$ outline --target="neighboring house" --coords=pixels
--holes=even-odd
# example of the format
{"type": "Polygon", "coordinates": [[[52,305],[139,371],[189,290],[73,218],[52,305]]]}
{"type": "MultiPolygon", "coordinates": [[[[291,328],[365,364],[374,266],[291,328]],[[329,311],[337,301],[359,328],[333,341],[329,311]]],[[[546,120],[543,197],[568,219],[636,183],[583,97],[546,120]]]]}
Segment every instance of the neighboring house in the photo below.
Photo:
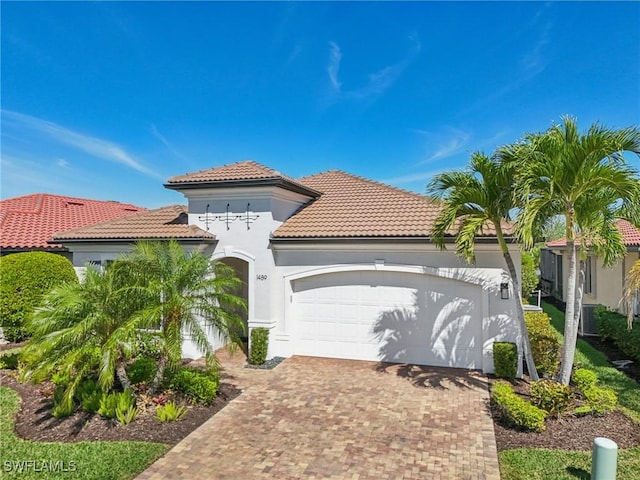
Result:
{"type": "MultiPolygon", "coordinates": [[[[494,232],[488,227],[478,239],[476,265],[466,265],[452,249],[442,251],[430,242],[430,231],[441,207],[433,199],[339,171],[330,171],[295,180],[254,162],[241,162],[170,178],[165,187],[183,193],[189,207],[172,206],[140,213],[113,221],[56,234],[55,240],[74,252],[74,263],[106,261],[131,248],[133,240],[177,238],[186,248],[197,249],[234,267],[246,286],[242,294],[248,302],[247,327],[269,327],[269,357],[300,355],[458,367],[493,371],[492,346],[494,341],[521,341],[515,316],[516,300],[494,232]]],[[[183,350],[186,356],[198,355],[188,338],[183,350]]],[[[519,245],[509,246],[516,265],[520,265],[519,245]]]]}
{"type": "Polygon", "coordinates": [[[29,251],[43,251],[61,254],[71,259],[71,251],[59,243],[51,243],[54,233],[60,231],[106,221],[146,210],[131,204],[124,204],[113,201],[101,201],[95,200],[38,193],[0,201],[0,255],[29,251]]]}
{"type": "MultiPolygon", "coordinates": [[[[625,307],[621,302],[626,274],[634,263],[640,259],[640,231],[627,221],[619,219],[615,224],[621,233],[628,251],[622,261],[611,267],[605,268],[601,259],[589,254],[585,259],[585,275],[583,303],[587,305],[602,305],[618,310],[623,314],[625,307]]],[[[566,238],[547,243],[541,254],[541,279],[547,290],[561,300],[566,298],[566,290],[568,270],[568,262],[566,254],[566,238]]],[[[640,309],[636,305],[636,313],[640,313],[640,309]]]]}

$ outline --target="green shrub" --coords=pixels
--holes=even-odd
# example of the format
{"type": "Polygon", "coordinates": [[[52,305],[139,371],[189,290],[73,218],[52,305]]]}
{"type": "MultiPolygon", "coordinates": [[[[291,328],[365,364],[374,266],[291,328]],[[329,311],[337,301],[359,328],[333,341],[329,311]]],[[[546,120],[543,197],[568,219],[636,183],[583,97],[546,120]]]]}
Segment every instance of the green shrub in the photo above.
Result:
{"type": "Polygon", "coordinates": [[[184,406],[178,406],[175,402],[171,401],[159,406],[156,409],[156,416],[159,421],[163,423],[170,421],[178,421],[186,414],[187,410],[184,406]]]}
{"type": "Polygon", "coordinates": [[[118,410],[125,412],[131,407],[135,407],[135,397],[128,391],[115,393],[103,395],[100,401],[100,405],[98,412],[100,415],[108,419],[115,418],[118,410]]]}
{"type": "Polygon", "coordinates": [[[87,412],[91,413],[95,413],[99,411],[104,394],[100,392],[95,392],[84,396],[81,401],[82,409],[87,412]]]}
{"type": "Polygon", "coordinates": [[[157,371],[157,363],[153,358],[146,356],[138,356],[134,362],[127,366],[127,374],[132,384],[143,383],[141,382],[148,383],[152,381],[157,371]]]}
{"type": "Polygon", "coordinates": [[[133,421],[136,417],[138,413],[138,409],[135,406],[131,405],[126,408],[123,408],[119,405],[118,405],[115,412],[117,421],[122,425],[127,425],[133,421]]]}
{"type": "Polygon", "coordinates": [[[25,252],[0,257],[0,320],[0,325],[3,329],[7,340],[15,342],[21,341],[28,337],[28,333],[24,327],[25,323],[39,304],[42,296],[54,287],[66,282],[78,282],[77,276],[71,262],[61,255],[44,252],[25,252]]]}
{"type": "Polygon", "coordinates": [[[531,392],[532,404],[545,411],[550,415],[555,417],[564,412],[569,408],[572,398],[572,393],[571,389],[568,385],[564,385],[552,380],[543,380],[536,382],[532,382],[531,387],[531,392]]]}
{"type": "Polygon", "coordinates": [[[583,392],[586,399],[586,404],[589,408],[591,412],[597,415],[603,415],[614,410],[617,404],[617,395],[612,389],[595,387],[595,385],[583,392]]]}
{"type": "Polygon", "coordinates": [[[521,287],[522,291],[522,298],[527,298],[537,287],[539,282],[539,278],[536,272],[536,259],[535,254],[539,255],[539,252],[522,252],[521,257],[521,261],[522,283],[521,287]]]}
{"type": "Polygon", "coordinates": [[[585,392],[586,390],[595,386],[598,380],[596,373],[590,370],[581,368],[574,371],[572,377],[572,381],[581,392],[585,392]]]}
{"type": "Polygon", "coordinates": [[[556,374],[559,364],[559,353],[561,344],[550,322],[550,318],[545,312],[539,312],[527,311],[525,314],[525,321],[536,368],[540,374],[545,374],[552,376],[556,374]]]}
{"type": "Polygon", "coordinates": [[[525,430],[538,431],[543,431],[545,427],[546,412],[527,402],[516,394],[508,383],[497,382],[493,385],[491,394],[493,402],[497,405],[502,415],[511,423],[517,427],[525,430]]]}
{"type": "Polygon", "coordinates": [[[515,378],[517,371],[517,348],[515,344],[510,342],[493,342],[493,354],[495,374],[497,377],[504,378],[515,378]]]}
{"type": "Polygon", "coordinates": [[[20,349],[15,349],[7,351],[0,353],[0,369],[7,369],[14,370],[18,368],[19,359],[20,355],[20,349]]]}
{"type": "Polygon", "coordinates": [[[219,378],[217,374],[205,372],[197,369],[189,368],[181,368],[169,374],[169,387],[182,393],[196,403],[209,404],[214,400],[217,394],[219,382],[219,378]]]}
{"type": "Polygon", "coordinates": [[[74,412],[75,408],[75,404],[71,401],[61,401],[59,402],[54,402],[53,412],[52,413],[55,418],[59,419],[70,416],[74,412]]]}
{"type": "Polygon", "coordinates": [[[251,349],[249,363],[253,365],[260,365],[266,362],[268,351],[269,329],[262,327],[258,327],[251,330],[251,349]]]}
{"type": "Polygon", "coordinates": [[[627,321],[626,317],[616,312],[610,310],[604,307],[597,307],[595,310],[595,316],[601,338],[613,342],[618,348],[622,352],[631,359],[640,362],[640,323],[637,321],[634,322],[631,330],[628,330],[627,321]]]}
{"type": "Polygon", "coordinates": [[[56,372],[52,375],[51,380],[55,385],[60,386],[65,386],[69,383],[70,379],[69,373],[65,371],[59,371],[57,372],[56,372]]]}
{"type": "Polygon", "coordinates": [[[85,397],[90,396],[101,391],[97,383],[92,379],[87,379],[78,385],[74,393],[75,399],[81,403],[85,397]]]}

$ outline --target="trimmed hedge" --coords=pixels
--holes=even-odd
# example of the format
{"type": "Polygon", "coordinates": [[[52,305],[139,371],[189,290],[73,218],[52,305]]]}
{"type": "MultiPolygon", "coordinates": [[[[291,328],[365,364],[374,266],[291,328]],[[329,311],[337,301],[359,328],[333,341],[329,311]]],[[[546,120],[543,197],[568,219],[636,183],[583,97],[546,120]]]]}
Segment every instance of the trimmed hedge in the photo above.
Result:
{"type": "Polygon", "coordinates": [[[572,398],[572,393],[571,389],[568,385],[564,385],[552,380],[543,380],[531,383],[531,394],[532,404],[545,411],[550,415],[555,417],[569,409],[572,398]]]}
{"type": "Polygon", "coordinates": [[[545,374],[549,376],[554,376],[557,371],[559,364],[559,355],[561,344],[550,322],[550,318],[546,313],[542,312],[527,311],[525,314],[525,321],[533,355],[537,370],[541,374],[545,374]]]}
{"type": "Polygon", "coordinates": [[[574,410],[575,414],[588,414],[603,415],[614,410],[618,401],[617,395],[614,390],[607,388],[602,388],[597,386],[598,379],[596,373],[586,369],[576,369],[572,376],[572,381],[584,397],[585,403],[574,410]]]}
{"type": "Polygon", "coordinates": [[[503,416],[515,426],[524,430],[541,431],[545,430],[545,421],[547,414],[545,411],[527,402],[516,394],[508,383],[501,382],[495,382],[492,388],[491,396],[493,401],[499,408],[503,416]]]}
{"type": "Polygon", "coordinates": [[[601,338],[613,342],[626,356],[640,363],[640,323],[636,320],[629,331],[627,327],[627,318],[619,313],[610,310],[605,307],[597,307],[595,310],[595,316],[601,338]]]}
{"type": "Polygon", "coordinates": [[[66,258],[60,255],[46,252],[25,252],[0,257],[0,320],[0,324],[3,328],[6,339],[13,342],[20,342],[29,336],[24,327],[25,322],[39,304],[42,296],[53,288],[67,282],[78,282],[77,276],[71,262],[66,258]]]}
{"type": "Polygon", "coordinates": [[[504,378],[515,378],[517,371],[517,348],[515,344],[510,342],[493,342],[493,354],[495,374],[497,377],[504,378]]]}
{"type": "Polygon", "coordinates": [[[268,352],[269,329],[262,327],[258,327],[251,330],[251,341],[250,364],[255,365],[261,365],[265,363],[268,352]]]}
{"type": "Polygon", "coordinates": [[[582,368],[577,369],[573,372],[572,379],[573,383],[575,384],[577,389],[583,392],[588,389],[595,386],[598,380],[597,374],[590,370],[582,368]]]}
{"type": "Polygon", "coordinates": [[[219,375],[192,368],[181,368],[174,372],[170,373],[169,383],[169,387],[179,391],[196,403],[209,404],[214,400],[218,392],[219,380],[219,375]]]}

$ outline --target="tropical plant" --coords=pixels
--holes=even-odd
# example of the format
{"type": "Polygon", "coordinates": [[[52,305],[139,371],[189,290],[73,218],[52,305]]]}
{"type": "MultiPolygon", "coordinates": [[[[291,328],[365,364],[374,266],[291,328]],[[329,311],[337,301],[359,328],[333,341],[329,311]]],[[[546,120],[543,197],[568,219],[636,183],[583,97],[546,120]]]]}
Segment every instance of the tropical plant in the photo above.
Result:
{"type": "Polygon", "coordinates": [[[535,250],[530,252],[524,251],[521,254],[522,289],[522,298],[527,299],[537,287],[539,282],[539,277],[537,271],[536,259],[539,258],[539,249],[533,249],[535,250]]]}
{"type": "Polygon", "coordinates": [[[83,283],[68,283],[53,290],[44,297],[42,306],[37,309],[27,325],[33,336],[23,349],[21,358],[26,363],[22,374],[27,379],[38,383],[54,375],[69,380],[64,382],[65,390],[63,402],[68,409],[72,404],[76,388],[93,372],[98,372],[98,381],[102,390],[106,392],[113,386],[116,376],[123,387],[128,388],[130,384],[125,368],[126,362],[131,355],[136,336],[136,329],[146,327],[143,317],[134,317],[133,313],[141,308],[140,299],[129,294],[128,281],[109,267],[102,271],[88,268],[83,283]]]}
{"type": "Polygon", "coordinates": [[[522,142],[499,149],[499,157],[503,164],[517,167],[516,203],[521,208],[517,223],[518,232],[526,248],[532,246],[541,225],[547,224],[559,215],[565,218],[568,271],[564,341],[559,379],[564,385],[569,383],[575,352],[584,281],[584,266],[580,261],[579,254],[587,249],[594,254],[602,257],[605,266],[609,266],[620,260],[626,251],[621,235],[615,224],[616,218],[625,218],[635,225],[640,225],[640,183],[637,170],[625,161],[624,152],[629,151],[640,155],[640,130],[634,127],[618,130],[612,130],[597,124],[592,125],[586,133],[579,133],[575,118],[563,117],[562,124],[555,124],[545,132],[526,135],[522,142]]]}
{"type": "Polygon", "coordinates": [[[163,423],[171,421],[177,421],[181,419],[187,412],[186,407],[182,406],[178,406],[175,402],[169,401],[163,405],[159,405],[156,409],[156,417],[159,421],[163,423]]]}
{"type": "Polygon", "coordinates": [[[138,242],[133,252],[121,258],[116,265],[117,270],[126,270],[125,278],[133,278],[132,294],[143,301],[144,307],[134,315],[139,324],[154,325],[159,331],[161,341],[157,372],[150,386],[151,392],[157,391],[167,368],[174,369],[179,366],[182,356],[182,340],[185,333],[205,357],[209,368],[217,367],[213,349],[209,341],[210,334],[232,344],[240,344],[239,332],[243,332],[244,326],[241,317],[235,312],[240,308],[246,308],[245,300],[231,293],[239,290],[241,283],[232,268],[220,262],[214,262],[198,252],[186,252],[175,239],[167,242],[138,242]]]}
{"type": "Polygon", "coordinates": [[[23,252],[0,257],[0,326],[3,327],[5,337],[11,341],[18,342],[28,337],[30,333],[26,325],[35,308],[39,305],[43,295],[47,293],[53,288],[68,282],[73,283],[79,283],[75,271],[70,261],[61,255],[45,252],[23,252]]]}
{"type": "MultiPolygon", "coordinates": [[[[433,242],[441,248],[445,248],[445,237],[454,235],[458,254],[471,264],[475,261],[475,243],[476,235],[489,225],[493,227],[516,292],[521,291],[515,265],[504,235],[505,221],[510,221],[510,213],[514,207],[513,199],[514,165],[506,166],[478,152],[474,152],[466,170],[441,173],[435,176],[426,189],[433,196],[443,200],[441,212],[437,218],[431,233],[433,242]]],[[[529,374],[534,381],[539,380],[532,354],[524,318],[522,303],[519,298],[515,301],[518,322],[522,336],[525,357],[529,374]]]]}

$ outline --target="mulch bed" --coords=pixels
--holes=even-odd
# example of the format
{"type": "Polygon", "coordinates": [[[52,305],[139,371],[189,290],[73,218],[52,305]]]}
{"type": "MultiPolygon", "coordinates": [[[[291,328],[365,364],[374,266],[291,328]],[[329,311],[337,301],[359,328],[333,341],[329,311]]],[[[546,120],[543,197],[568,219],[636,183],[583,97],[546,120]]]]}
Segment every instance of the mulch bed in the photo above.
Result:
{"type": "Polygon", "coordinates": [[[161,423],[155,417],[155,413],[152,408],[141,414],[129,425],[123,427],[115,420],[104,419],[99,415],[79,411],[64,419],[57,419],[51,415],[52,409],[52,399],[44,394],[43,386],[19,383],[6,371],[0,371],[0,384],[11,388],[18,392],[21,398],[21,408],[16,418],[15,429],[17,435],[24,439],[49,442],[112,441],[131,440],[162,443],[173,446],[209,419],[240,394],[241,390],[228,383],[221,383],[219,394],[210,406],[196,405],[189,406],[187,414],[179,421],[161,423]]]}
{"type": "MultiPolygon", "coordinates": [[[[595,437],[606,437],[616,442],[619,448],[629,448],[640,446],[640,426],[620,412],[615,411],[601,417],[588,415],[577,417],[570,414],[566,414],[556,419],[548,418],[546,422],[546,429],[540,433],[520,431],[513,429],[501,418],[497,409],[491,404],[491,412],[494,422],[494,427],[498,452],[516,448],[539,448],[588,451],[592,449],[593,441],[595,437]]],[[[528,388],[527,380],[511,381],[516,392],[525,395],[528,388]]]]}

